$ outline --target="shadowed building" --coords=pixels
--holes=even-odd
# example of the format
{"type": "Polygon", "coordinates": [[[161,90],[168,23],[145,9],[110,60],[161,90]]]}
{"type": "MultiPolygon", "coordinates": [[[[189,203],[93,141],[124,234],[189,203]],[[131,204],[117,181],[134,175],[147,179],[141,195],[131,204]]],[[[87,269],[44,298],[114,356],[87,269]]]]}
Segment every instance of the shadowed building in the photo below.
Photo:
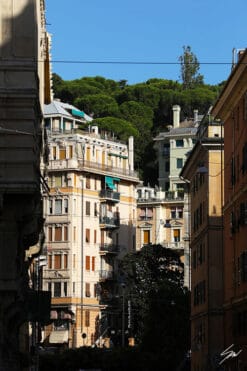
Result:
{"type": "Polygon", "coordinates": [[[44,14],[44,1],[26,0],[0,0],[0,6],[1,10],[0,15],[0,214],[0,338],[0,370],[9,371],[21,370],[18,356],[20,348],[19,343],[20,326],[29,319],[28,306],[28,262],[25,262],[25,251],[38,242],[43,223],[42,214],[42,205],[40,189],[40,158],[42,151],[42,114],[41,107],[45,99],[44,82],[45,78],[44,59],[46,55],[46,40],[44,14]]]}
{"type": "Polygon", "coordinates": [[[222,223],[223,187],[223,134],[222,127],[219,123],[211,121],[210,115],[206,115],[201,122],[197,132],[198,140],[190,154],[180,174],[181,178],[187,181],[187,205],[189,225],[189,239],[191,263],[191,370],[195,371],[199,370],[206,371],[218,370],[218,363],[220,359],[220,354],[223,349],[224,340],[223,331],[223,273],[222,269],[223,257],[223,227],[222,223]]]}
{"type": "Polygon", "coordinates": [[[247,51],[246,49],[238,54],[238,60],[231,73],[220,96],[213,108],[212,114],[221,121],[224,126],[225,140],[224,163],[225,170],[224,175],[224,192],[225,196],[224,209],[224,309],[225,314],[224,333],[225,337],[223,350],[234,344],[231,355],[223,362],[227,370],[247,370],[247,351],[246,347],[247,337],[247,248],[246,244],[247,228],[247,51]],[[230,357],[235,354],[238,357],[230,357]]]}

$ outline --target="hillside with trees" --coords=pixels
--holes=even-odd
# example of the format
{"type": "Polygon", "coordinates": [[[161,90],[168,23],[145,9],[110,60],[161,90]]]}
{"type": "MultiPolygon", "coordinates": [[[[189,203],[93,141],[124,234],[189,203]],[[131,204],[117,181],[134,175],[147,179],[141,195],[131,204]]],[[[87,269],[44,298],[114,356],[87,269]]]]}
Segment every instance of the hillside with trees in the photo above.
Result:
{"type": "Polygon", "coordinates": [[[97,76],[93,77],[84,77],[74,80],[66,81],[56,74],[53,75],[53,86],[55,97],[61,99],[61,101],[73,104],[93,117],[92,125],[96,125],[103,129],[113,132],[115,136],[124,141],[131,135],[135,137],[135,169],[139,171],[140,178],[147,184],[155,185],[157,177],[157,169],[156,156],[153,146],[153,137],[160,131],[165,131],[167,126],[172,123],[172,106],[176,104],[181,105],[181,120],[193,117],[193,110],[197,109],[200,114],[205,114],[218,96],[223,84],[215,85],[206,85],[203,81],[203,76],[199,74],[199,62],[189,46],[183,48],[183,53],[179,58],[181,66],[181,82],[163,79],[151,79],[141,83],[129,85],[126,80],[116,81],[97,76]]]}

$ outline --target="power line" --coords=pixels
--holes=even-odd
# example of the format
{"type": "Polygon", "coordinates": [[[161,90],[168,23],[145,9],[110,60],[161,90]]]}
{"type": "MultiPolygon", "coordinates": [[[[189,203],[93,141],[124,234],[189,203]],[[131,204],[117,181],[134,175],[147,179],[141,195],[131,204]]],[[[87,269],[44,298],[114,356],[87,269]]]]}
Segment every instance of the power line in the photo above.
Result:
{"type": "MultiPolygon", "coordinates": [[[[181,65],[181,62],[164,62],[160,61],[156,62],[152,61],[110,61],[112,60],[106,61],[95,61],[87,60],[89,61],[83,60],[53,60],[49,61],[52,63],[67,64],[108,64],[129,65],[181,65]]],[[[232,62],[201,62],[198,64],[203,65],[232,65],[232,62]]],[[[186,63],[184,64],[191,65],[195,64],[195,62],[194,62],[190,63],[186,63]]],[[[243,64],[247,64],[247,63],[240,63],[243,64]]]]}

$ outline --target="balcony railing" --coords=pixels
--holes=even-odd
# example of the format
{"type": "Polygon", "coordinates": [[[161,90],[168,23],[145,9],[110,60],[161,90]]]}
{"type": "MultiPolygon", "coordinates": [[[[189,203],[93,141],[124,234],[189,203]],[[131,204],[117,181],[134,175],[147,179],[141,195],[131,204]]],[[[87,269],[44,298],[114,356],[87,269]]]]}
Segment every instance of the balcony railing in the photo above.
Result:
{"type": "Polygon", "coordinates": [[[49,163],[49,169],[52,170],[66,169],[70,169],[89,170],[87,169],[105,172],[109,172],[114,174],[138,178],[138,173],[130,169],[118,168],[114,166],[104,164],[96,162],[89,161],[81,159],[71,158],[73,159],[55,160],[50,160],[49,163]]]}
{"type": "Polygon", "coordinates": [[[183,250],[184,248],[184,242],[182,241],[178,241],[180,242],[166,242],[164,243],[164,247],[176,250],[183,250]]]}
{"type": "Polygon", "coordinates": [[[111,190],[106,189],[102,189],[100,192],[100,198],[101,198],[105,200],[109,200],[115,202],[119,202],[120,200],[120,194],[119,192],[115,192],[111,190]]]}
{"type": "Polygon", "coordinates": [[[109,253],[114,254],[118,253],[119,249],[119,246],[111,244],[101,244],[99,250],[100,248],[100,253],[109,253]]]}
{"type": "Polygon", "coordinates": [[[109,280],[107,279],[111,280],[114,279],[114,273],[113,271],[105,270],[100,270],[99,273],[99,279],[102,280],[109,280]]]}
{"type": "Polygon", "coordinates": [[[183,200],[184,198],[184,191],[166,191],[165,195],[165,199],[168,200],[183,200]]]}
{"type": "Polygon", "coordinates": [[[118,228],[120,225],[120,218],[118,217],[112,217],[104,216],[100,216],[99,220],[100,226],[100,228],[110,228],[108,229],[118,228]]]}

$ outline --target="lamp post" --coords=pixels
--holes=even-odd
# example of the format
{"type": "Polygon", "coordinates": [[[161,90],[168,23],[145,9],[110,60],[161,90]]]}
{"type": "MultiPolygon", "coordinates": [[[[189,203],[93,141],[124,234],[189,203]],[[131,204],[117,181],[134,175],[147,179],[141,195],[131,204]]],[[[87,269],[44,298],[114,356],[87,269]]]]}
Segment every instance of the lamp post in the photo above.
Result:
{"type": "Polygon", "coordinates": [[[121,284],[122,288],[122,347],[126,346],[125,345],[125,284],[123,283],[121,284]]]}

